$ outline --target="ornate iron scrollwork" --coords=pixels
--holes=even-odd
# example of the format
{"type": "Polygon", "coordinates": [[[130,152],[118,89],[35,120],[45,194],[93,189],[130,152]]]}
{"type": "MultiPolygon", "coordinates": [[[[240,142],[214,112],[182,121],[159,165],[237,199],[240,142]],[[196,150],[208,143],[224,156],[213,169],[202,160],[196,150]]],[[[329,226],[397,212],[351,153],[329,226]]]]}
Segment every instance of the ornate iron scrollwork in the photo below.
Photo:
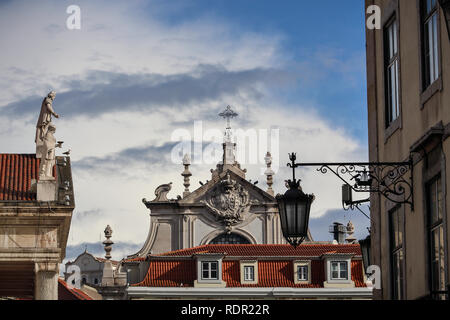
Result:
{"type": "MultiPolygon", "coordinates": [[[[298,167],[308,167],[315,166],[319,168],[316,170],[326,175],[329,171],[334,174],[346,184],[350,186],[352,190],[359,193],[370,192],[375,192],[380,194],[392,202],[402,204],[409,204],[414,211],[413,190],[413,179],[412,170],[413,166],[412,159],[407,162],[385,162],[363,163],[300,163],[295,165],[298,167]],[[406,177],[407,171],[411,171],[410,178],[406,177]]],[[[360,202],[365,202],[368,200],[364,200],[360,202]]]]}

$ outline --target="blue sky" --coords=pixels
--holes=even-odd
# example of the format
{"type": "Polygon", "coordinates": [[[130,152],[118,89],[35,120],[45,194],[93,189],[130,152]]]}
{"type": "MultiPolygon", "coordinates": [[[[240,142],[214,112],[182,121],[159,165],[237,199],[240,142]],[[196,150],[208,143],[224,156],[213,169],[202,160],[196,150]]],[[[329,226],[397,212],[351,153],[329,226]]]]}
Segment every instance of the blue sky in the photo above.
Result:
{"type": "MultiPolygon", "coordinates": [[[[308,162],[367,161],[367,136],[364,3],[360,0],[332,1],[259,1],[185,0],[73,1],[45,0],[38,2],[17,0],[0,2],[0,39],[8,45],[0,52],[0,152],[34,153],[34,131],[42,97],[52,90],[57,92],[54,108],[62,117],[56,120],[57,138],[65,141],[65,150],[70,147],[77,207],[71,225],[69,245],[98,241],[98,236],[108,223],[115,231],[115,241],[138,244],[146,238],[149,226],[148,213],[140,199],[150,198],[158,185],[174,181],[171,198],[182,192],[181,164],[170,159],[174,144],[172,136],[177,129],[193,130],[194,121],[203,121],[204,129],[224,129],[224,121],[216,115],[230,103],[240,115],[232,125],[246,129],[278,129],[280,133],[279,145],[272,153],[279,168],[275,177],[274,192],[284,192],[284,181],[291,174],[285,166],[288,152],[298,151],[299,160],[308,162]],[[81,9],[81,30],[67,30],[66,6],[77,3],[81,9]]],[[[319,229],[311,231],[317,240],[329,240],[327,226],[339,217],[341,185],[335,177],[320,175],[312,169],[299,171],[304,189],[316,195],[311,224],[319,229]]],[[[240,163],[248,169],[247,178],[260,181],[259,187],[265,188],[263,172],[266,149],[258,150],[259,163],[240,163]]],[[[210,180],[210,169],[216,165],[205,163],[192,166],[191,190],[199,187],[198,181],[210,180]]],[[[357,232],[365,232],[367,220],[354,218],[357,232]]],[[[343,224],[351,215],[342,215],[343,224]]]]}
{"type": "MultiPolygon", "coordinates": [[[[360,0],[337,1],[333,0],[317,1],[267,1],[243,0],[187,1],[171,1],[155,14],[151,4],[147,6],[147,14],[154,15],[166,23],[172,25],[181,25],[186,21],[206,17],[226,21],[235,27],[233,32],[238,33],[243,30],[259,33],[284,35],[281,42],[282,49],[287,52],[289,68],[302,72],[302,68],[298,65],[299,61],[306,61],[321,68],[317,59],[318,53],[329,58],[330,62],[343,60],[347,65],[336,65],[337,71],[331,69],[318,81],[312,82],[299,80],[288,88],[280,88],[276,95],[278,99],[291,103],[302,101],[313,104],[316,110],[333,124],[348,127],[352,134],[363,142],[367,141],[366,85],[365,70],[365,31],[363,27],[365,23],[364,2],[360,0]],[[341,75],[342,68],[347,68],[349,73],[346,78],[341,75]]],[[[162,4],[168,1],[157,1],[162,4]]]]}

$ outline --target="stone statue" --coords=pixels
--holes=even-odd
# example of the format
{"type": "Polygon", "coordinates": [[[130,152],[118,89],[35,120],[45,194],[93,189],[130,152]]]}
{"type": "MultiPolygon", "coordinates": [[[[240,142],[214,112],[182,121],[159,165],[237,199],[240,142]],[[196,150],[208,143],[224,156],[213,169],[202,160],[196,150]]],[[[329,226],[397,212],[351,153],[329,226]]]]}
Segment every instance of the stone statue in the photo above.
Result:
{"type": "Polygon", "coordinates": [[[354,224],[350,221],[349,221],[346,228],[348,236],[347,235],[346,242],[349,243],[356,243],[356,239],[353,235],[355,231],[355,229],[354,224]]]}
{"type": "Polygon", "coordinates": [[[56,91],[51,91],[44,99],[42,103],[40,113],[36,127],[36,134],[35,138],[36,146],[36,158],[42,158],[45,154],[42,149],[44,142],[44,138],[49,128],[52,118],[52,114],[55,118],[59,118],[59,116],[53,109],[52,104],[54,100],[56,95],[56,91]]]}
{"type": "Polygon", "coordinates": [[[39,180],[54,180],[53,173],[53,167],[55,163],[55,156],[56,140],[54,134],[56,130],[55,126],[51,123],[49,123],[45,136],[43,137],[41,149],[42,153],[42,157],[40,163],[39,180]]]}

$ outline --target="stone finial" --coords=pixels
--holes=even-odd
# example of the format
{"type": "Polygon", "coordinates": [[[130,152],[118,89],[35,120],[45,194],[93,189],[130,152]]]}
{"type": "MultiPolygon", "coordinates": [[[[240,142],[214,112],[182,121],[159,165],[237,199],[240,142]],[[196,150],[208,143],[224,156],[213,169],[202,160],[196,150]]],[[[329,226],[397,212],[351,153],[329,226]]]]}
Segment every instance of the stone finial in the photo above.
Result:
{"type": "Polygon", "coordinates": [[[172,187],[172,182],[168,183],[170,184],[163,184],[159,186],[155,189],[155,193],[156,197],[153,201],[155,202],[168,201],[167,195],[171,189],[172,187]]]}
{"type": "Polygon", "coordinates": [[[108,224],[104,231],[106,239],[107,240],[103,241],[104,247],[105,245],[104,249],[106,253],[105,258],[109,261],[111,257],[111,255],[110,253],[112,249],[112,245],[115,243],[110,239],[112,236],[112,230],[110,226],[108,224]]]}
{"type": "Polygon", "coordinates": [[[349,243],[354,243],[356,242],[356,238],[352,235],[354,234],[355,228],[352,222],[350,221],[349,221],[346,228],[347,232],[346,242],[349,243]]]}
{"type": "Polygon", "coordinates": [[[110,253],[112,249],[113,242],[110,238],[112,237],[112,231],[111,226],[107,225],[104,231],[104,232],[106,239],[103,243],[105,247],[104,248],[106,254],[105,256],[106,260],[103,265],[102,283],[100,284],[103,286],[114,286],[115,282],[114,277],[114,272],[112,264],[113,263],[109,260],[111,259],[111,255],[110,253]]]}
{"type": "Polygon", "coordinates": [[[231,106],[228,105],[224,111],[219,114],[219,116],[227,120],[227,125],[225,130],[223,148],[223,156],[222,165],[235,165],[236,161],[236,143],[232,143],[232,137],[231,124],[230,120],[238,116],[236,112],[232,110],[231,106]]]}
{"type": "Polygon", "coordinates": [[[189,188],[190,184],[190,178],[192,175],[190,171],[189,172],[189,167],[191,163],[191,160],[189,155],[187,153],[183,158],[184,171],[183,171],[181,175],[184,177],[184,184],[185,189],[183,193],[183,198],[184,198],[190,194],[189,188]]]}
{"type": "Polygon", "coordinates": [[[274,192],[272,188],[273,182],[273,177],[275,173],[274,172],[271,168],[272,162],[272,156],[270,152],[267,152],[267,153],[264,159],[265,159],[265,161],[267,168],[264,174],[266,175],[267,179],[267,184],[268,186],[267,193],[272,194],[270,195],[274,196],[274,192]]]}

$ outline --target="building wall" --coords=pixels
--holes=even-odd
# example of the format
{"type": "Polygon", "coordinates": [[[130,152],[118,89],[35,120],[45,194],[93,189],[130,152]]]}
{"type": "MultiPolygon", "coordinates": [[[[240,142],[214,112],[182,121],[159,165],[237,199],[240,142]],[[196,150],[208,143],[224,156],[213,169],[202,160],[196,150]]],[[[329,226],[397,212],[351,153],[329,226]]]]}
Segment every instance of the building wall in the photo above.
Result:
{"type": "MultiPolygon", "coordinates": [[[[217,236],[226,232],[223,226],[204,208],[195,208],[190,207],[177,209],[170,208],[156,212],[156,210],[152,211],[151,218],[151,224],[149,233],[151,246],[151,251],[153,254],[162,253],[207,244],[217,236]]],[[[252,208],[245,220],[233,228],[232,232],[241,235],[247,239],[253,244],[276,244],[285,243],[282,234],[278,216],[274,212],[272,208],[268,209],[255,207],[257,208],[252,208]]]]}
{"type": "MultiPolygon", "coordinates": [[[[103,271],[103,267],[104,263],[96,260],[90,253],[84,252],[75,259],[75,261],[66,263],[65,267],[66,267],[65,281],[67,281],[69,276],[72,272],[68,272],[68,268],[75,266],[79,267],[80,273],[80,280],[85,279],[85,284],[99,285],[102,281],[103,271]]],[[[80,284],[74,283],[69,283],[69,285],[74,285],[80,290],[82,283],[81,281],[80,284]]]]}
{"type": "MultiPolygon", "coordinates": [[[[382,28],[395,13],[399,24],[400,88],[400,113],[399,126],[396,131],[385,130],[385,87],[383,30],[370,30],[366,28],[367,54],[369,153],[370,161],[407,161],[410,155],[410,148],[414,145],[434,126],[441,122],[444,134],[428,142],[414,154],[413,184],[414,212],[409,205],[402,205],[400,209],[404,216],[404,238],[403,236],[405,258],[404,262],[405,278],[404,285],[405,299],[416,299],[426,296],[429,292],[429,269],[428,260],[429,248],[426,230],[427,226],[427,215],[425,195],[425,183],[431,169],[427,169],[426,159],[433,146],[441,146],[438,162],[441,171],[444,202],[444,217],[449,213],[450,202],[445,190],[450,178],[445,175],[445,168],[449,168],[450,140],[446,139],[450,117],[450,48],[448,35],[442,10],[440,10],[440,53],[441,77],[437,84],[438,90],[431,96],[426,92],[422,94],[420,45],[419,0],[366,0],[366,8],[373,4],[380,6],[382,14],[382,28]]],[[[391,299],[392,295],[388,212],[393,204],[375,193],[371,196],[372,234],[372,264],[380,265],[382,272],[382,290],[374,290],[375,298],[391,299]]],[[[444,218],[444,240],[448,249],[449,243],[449,227],[444,218]]],[[[446,283],[448,283],[448,255],[446,251],[446,283]]]]}

